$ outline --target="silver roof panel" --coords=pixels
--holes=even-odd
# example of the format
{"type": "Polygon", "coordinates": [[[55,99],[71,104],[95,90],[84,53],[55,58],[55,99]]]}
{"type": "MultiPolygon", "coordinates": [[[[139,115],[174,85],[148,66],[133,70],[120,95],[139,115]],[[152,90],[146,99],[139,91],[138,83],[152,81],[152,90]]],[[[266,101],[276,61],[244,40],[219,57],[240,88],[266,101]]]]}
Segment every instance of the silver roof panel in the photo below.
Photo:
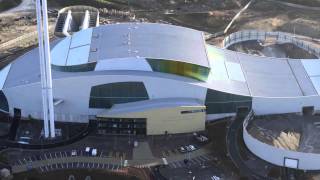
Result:
{"type": "Polygon", "coordinates": [[[141,57],[169,60],[174,60],[198,65],[206,67],[209,67],[209,64],[205,48],[205,42],[203,38],[203,33],[199,31],[187,28],[164,24],[140,23],[125,23],[123,24],[116,24],[101,26],[94,29],[91,44],[91,49],[95,49],[95,52],[90,52],[89,61],[96,61],[114,58],[141,57]]]}

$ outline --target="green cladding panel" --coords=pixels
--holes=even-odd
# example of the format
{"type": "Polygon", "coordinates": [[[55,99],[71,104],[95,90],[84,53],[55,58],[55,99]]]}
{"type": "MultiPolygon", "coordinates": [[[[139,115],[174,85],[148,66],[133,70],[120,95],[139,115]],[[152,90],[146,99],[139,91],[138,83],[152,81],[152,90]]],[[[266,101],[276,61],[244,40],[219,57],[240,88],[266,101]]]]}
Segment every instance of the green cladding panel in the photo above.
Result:
{"type": "Polygon", "coordinates": [[[250,110],[252,106],[252,97],[246,96],[236,95],[219,91],[209,89],[208,88],[206,97],[205,104],[207,108],[206,110],[207,114],[231,113],[237,112],[237,108],[242,107],[248,107],[250,110]]]}
{"type": "Polygon", "coordinates": [[[151,67],[153,71],[157,72],[168,73],[187,77],[202,81],[206,81],[208,77],[210,69],[209,68],[193,64],[182,62],[169,60],[157,59],[150,59],[146,58],[151,67]]]}
{"type": "Polygon", "coordinates": [[[67,66],[63,66],[51,65],[53,69],[57,71],[68,72],[83,72],[94,71],[95,68],[97,63],[96,62],[92,62],[90,63],[77,65],[67,66]]]}
{"type": "Polygon", "coordinates": [[[143,83],[141,82],[116,82],[118,83],[102,84],[104,85],[93,86],[91,89],[89,104],[90,109],[91,108],[110,108],[115,104],[127,103],[132,102],[140,101],[149,99],[146,89],[143,83]]]}

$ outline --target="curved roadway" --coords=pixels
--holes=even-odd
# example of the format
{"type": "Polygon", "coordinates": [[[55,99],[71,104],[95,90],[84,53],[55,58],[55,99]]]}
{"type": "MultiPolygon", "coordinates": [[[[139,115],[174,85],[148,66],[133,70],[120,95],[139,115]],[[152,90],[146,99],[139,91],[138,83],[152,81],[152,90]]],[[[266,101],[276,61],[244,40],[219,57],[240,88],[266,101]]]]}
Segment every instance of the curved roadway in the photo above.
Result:
{"type": "Polygon", "coordinates": [[[247,176],[255,179],[264,180],[270,180],[270,178],[267,178],[260,175],[253,171],[246,165],[241,157],[240,153],[240,149],[238,141],[238,137],[242,135],[241,130],[242,132],[243,122],[246,116],[240,115],[242,116],[237,115],[234,120],[231,124],[228,130],[227,135],[226,142],[227,140],[227,149],[231,159],[240,171],[243,174],[247,176]]]}

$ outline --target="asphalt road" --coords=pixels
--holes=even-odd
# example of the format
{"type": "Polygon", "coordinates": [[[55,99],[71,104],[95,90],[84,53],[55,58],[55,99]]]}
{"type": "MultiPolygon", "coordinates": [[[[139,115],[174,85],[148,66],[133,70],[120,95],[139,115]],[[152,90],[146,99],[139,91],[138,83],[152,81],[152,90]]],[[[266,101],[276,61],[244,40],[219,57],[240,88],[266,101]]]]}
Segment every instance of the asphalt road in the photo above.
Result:
{"type": "Polygon", "coordinates": [[[251,170],[244,162],[241,157],[240,153],[240,149],[238,141],[238,136],[242,136],[242,132],[243,122],[245,118],[246,117],[241,117],[237,116],[230,126],[228,131],[227,134],[227,147],[230,157],[234,163],[239,169],[242,174],[252,178],[255,179],[264,180],[268,180],[269,178],[264,177],[251,170]]]}
{"type": "Polygon", "coordinates": [[[34,10],[35,8],[35,0],[23,0],[21,4],[16,7],[15,7],[4,12],[2,13],[5,14],[18,12],[27,11],[34,10]]]}

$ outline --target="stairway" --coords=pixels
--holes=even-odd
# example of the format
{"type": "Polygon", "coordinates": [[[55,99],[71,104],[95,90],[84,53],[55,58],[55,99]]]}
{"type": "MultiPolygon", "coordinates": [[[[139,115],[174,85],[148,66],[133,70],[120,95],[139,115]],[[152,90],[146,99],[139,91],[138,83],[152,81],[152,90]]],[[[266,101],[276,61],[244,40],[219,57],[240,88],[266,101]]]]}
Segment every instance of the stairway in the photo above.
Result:
{"type": "Polygon", "coordinates": [[[97,20],[98,16],[97,13],[95,13],[91,12],[90,15],[89,29],[91,27],[96,27],[97,25],[97,20]]]}
{"type": "Polygon", "coordinates": [[[60,33],[64,30],[63,29],[67,15],[67,13],[64,13],[60,14],[56,24],[55,31],[56,32],[60,33]]]}

